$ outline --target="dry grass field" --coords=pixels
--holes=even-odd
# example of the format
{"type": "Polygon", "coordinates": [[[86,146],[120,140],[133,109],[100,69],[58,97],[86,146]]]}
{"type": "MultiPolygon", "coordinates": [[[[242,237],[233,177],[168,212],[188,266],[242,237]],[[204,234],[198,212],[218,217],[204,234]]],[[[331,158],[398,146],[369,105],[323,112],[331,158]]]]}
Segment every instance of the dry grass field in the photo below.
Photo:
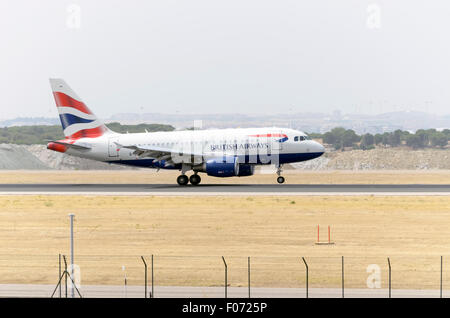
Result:
{"type": "Polygon", "coordinates": [[[123,284],[123,278],[126,273],[129,285],[142,285],[144,276],[140,255],[145,255],[149,263],[151,254],[155,255],[155,285],[220,286],[223,282],[223,266],[221,255],[225,256],[229,270],[229,282],[231,286],[247,286],[247,256],[251,256],[252,286],[279,287],[304,287],[304,267],[300,257],[304,255],[310,265],[310,287],[340,287],[341,255],[345,256],[346,286],[364,288],[368,277],[367,266],[376,263],[381,269],[382,287],[386,287],[387,273],[387,257],[391,257],[393,288],[439,288],[439,255],[444,255],[444,288],[450,288],[450,230],[450,197],[395,197],[369,196],[347,197],[322,196],[312,197],[225,197],[193,197],[56,196],[0,196],[0,283],[33,283],[56,284],[58,273],[58,253],[69,255],[69,213],[76,213],[75,232],[76,263],[80,265],[82,284],[123,284]],[[318,224],[322,225],[321,237],[326,240],[326,226],[331,225],[333,245],[325,246],[315,245],[318,224]]]}
{"type": "MultiPolygon", "coordinates": [[[[0,171],[0,183],[73,183],[77,184],[96,183],[144,184],[174,184],[180,172],[163,170],[159,171],[148,169],[140,170],[112,171],[31,171],[0,171]]],[[[388,171],[384,170],[372,171],[310,171],[286,170],[283,174],[286,178],[286,182],[292,184],[450,184],[450,170],[398,171],[388,171]]],[[[215,184],[269,184],[276,183],[275,171],[265,170],[250,177],[232,178],[221,178],[209,177],[202,173],[202,183],[215,184]]]]}

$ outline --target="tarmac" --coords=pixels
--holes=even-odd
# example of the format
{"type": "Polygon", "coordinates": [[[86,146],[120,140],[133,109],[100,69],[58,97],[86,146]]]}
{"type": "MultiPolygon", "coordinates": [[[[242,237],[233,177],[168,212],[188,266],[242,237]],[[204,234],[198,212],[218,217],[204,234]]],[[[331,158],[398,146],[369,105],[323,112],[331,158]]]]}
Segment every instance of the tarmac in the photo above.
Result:
{"type": "Polygon", "coordinates": [[[316,185],[306,184],[210,184],[180,186],[176,184],[43,184],[0,184],[0,195],[30,195],[35,194],[42,195],[46,194],[71,195],[416,195],[434,195],[446,196],[450,195],[450,184],[404,184],[400,185],[384,184],[318,184],[316,185]]]}

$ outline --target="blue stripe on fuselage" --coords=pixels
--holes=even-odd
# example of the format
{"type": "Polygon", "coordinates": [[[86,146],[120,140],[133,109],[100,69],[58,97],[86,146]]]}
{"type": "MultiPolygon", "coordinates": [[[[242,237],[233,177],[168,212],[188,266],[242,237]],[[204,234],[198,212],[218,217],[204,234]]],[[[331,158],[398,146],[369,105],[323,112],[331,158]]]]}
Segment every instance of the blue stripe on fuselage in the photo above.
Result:
{"type": "MultiPolygon", "coordinates": [[[[169,169],[180,169],[181,163],[173,166],[164,167],[165,162],[154,162],[154,159],[135,159],[131,160],[122,160],[108,161],[108,163],[127,165],[131,166],[140,167],[154,168],[169,169]]],[[[283,154],[279,154],[279,163],[282,164],[305,161],[313,159],[319,157],[324,153],[320,152],[317,152],[315,153],[301,153],[283,154]]],[[[255,163],[255,157],[251,158],[247,155],[245,156],[239,156],[239,163],[243,164],[246,163],[255,163]]],[[[256,157],[257,164],[270,164],[275,162],[268,162],[270,155],[269,156],[260,158],[260,156],[256,157]]]]}

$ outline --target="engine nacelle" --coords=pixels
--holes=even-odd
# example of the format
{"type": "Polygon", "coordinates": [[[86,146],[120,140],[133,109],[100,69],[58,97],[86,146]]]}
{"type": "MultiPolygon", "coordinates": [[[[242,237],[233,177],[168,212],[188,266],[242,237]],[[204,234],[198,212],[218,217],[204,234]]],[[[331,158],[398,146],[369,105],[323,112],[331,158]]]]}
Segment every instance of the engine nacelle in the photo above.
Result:
{"type": "Polygon", "coordinates": [[[231,177],[239,175],[239,161],[237,157],[221,157],[207,160],[205,164],[205,171],[209,176],[222,177],[231,177]]]}
{"type": "Polygon", "coordinates": [[[239,168],[239,172],[238,175],[239,177],[244,176],[250,176],[254,174],[255,169],[255,165],[247,164],[241,164],[239,168]]]}

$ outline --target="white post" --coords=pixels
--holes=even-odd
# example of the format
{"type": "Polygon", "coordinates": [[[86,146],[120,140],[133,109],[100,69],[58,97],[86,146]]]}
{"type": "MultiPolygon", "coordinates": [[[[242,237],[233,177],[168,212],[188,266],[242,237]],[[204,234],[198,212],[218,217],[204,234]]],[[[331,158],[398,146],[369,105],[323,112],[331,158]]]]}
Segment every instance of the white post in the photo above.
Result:
{"type": "Polygon", "coordinates": [[[74,274],[74,245],[73,228],[74,214],[69,214],[70,218],[70,239],[71,259],[71,280],[73,281],[71,284],[71,293],[73,299],[74,297],[74,293],[75,289],[74,282],[75,281],[74,274]]]}
{"type": "Polygon", "coordinates": [[[122,268],[122,270],[124,274],[124,297],[127,298],[127,278],[125,269],[125,265],[123,265],[122,268]]]}

